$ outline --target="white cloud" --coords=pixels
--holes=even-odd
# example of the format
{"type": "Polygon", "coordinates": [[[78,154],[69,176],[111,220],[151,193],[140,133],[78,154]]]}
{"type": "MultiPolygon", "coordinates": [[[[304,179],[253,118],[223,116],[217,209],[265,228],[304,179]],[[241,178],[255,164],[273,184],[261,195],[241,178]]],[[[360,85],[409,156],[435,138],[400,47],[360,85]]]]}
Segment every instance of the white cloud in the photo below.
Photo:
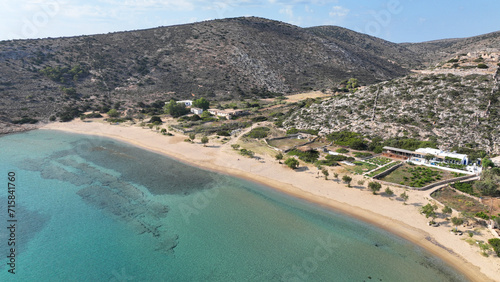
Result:
{"type": "Polygon", "coordinates": [[[338,3],[338,0],[268,0],[269,3],[274,4],[295,4],[314,5],[320,5],[318,6],[334,4],[338,3]]]}
{"type": "Polygon", "coordinates": [[[350,10],[341,6],[333,6],[329,14],[332,17],[337,17],[342,18],[348,15],[348,14],[350,10]]]}
{"type": "Polygon", "coordinates": [[[293,10],[293,6],[289,5],[288,5],[283,8],[279,10],[280,15],[281,14],[284,14],[291,18],[293,18],[294,15],[293,10]]]}

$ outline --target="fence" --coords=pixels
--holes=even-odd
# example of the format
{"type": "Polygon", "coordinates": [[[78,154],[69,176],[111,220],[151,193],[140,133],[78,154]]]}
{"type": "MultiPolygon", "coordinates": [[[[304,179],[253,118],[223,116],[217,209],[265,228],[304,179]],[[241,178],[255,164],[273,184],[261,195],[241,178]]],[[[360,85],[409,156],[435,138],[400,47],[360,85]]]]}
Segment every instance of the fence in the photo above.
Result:
{"type": "MultiPolygon", "coordinates": [[[[374,178],[379,176],[388,171],[386,171],[374,177],[373,177],[375,181],[385,185],[389,185],[412,190],[424,191],[432,188],[435,187],[446,184],[459,181],[460,182],[466,182],[463,180],[467,180],[471,181],[478,176],[472,175],[464,176],[456,178],[445,180],[439,182],[433,183],[423,187],[413,187],[384,181],[374,178]]],[[[475,199],[479,201],[480,201],[479,198],[473,196],[454,189],[458,192],[475,199]]],[[[399,168],[399,165],[394,166],[399,168]]],[[[381,177],[385,176],[386,175],[382,175],[381,177]]]]}
{"type": "MultiPolygon", "coordinates": [[[[376,175],[371,178],[376,179],[378,179],[383,177],[387,175],[395,170],[404,164],[403,162],[401,163],[396,165],[376,175]]],[[[388,165],[390,164],[386,164],[386,166],[388,165]]]]}

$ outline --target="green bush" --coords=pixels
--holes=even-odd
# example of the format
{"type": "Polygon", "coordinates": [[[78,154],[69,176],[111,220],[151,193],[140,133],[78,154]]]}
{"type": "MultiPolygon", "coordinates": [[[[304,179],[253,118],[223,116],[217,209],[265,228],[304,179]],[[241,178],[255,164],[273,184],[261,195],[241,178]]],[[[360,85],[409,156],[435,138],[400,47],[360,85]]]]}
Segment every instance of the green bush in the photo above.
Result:
{"type": "Polygon", "coordinates": [[[356,152],[355,151],[354,156],[358,158],[362,158],[371,157],[372,155],[371,153],[363,152],[356,152]]]}
{"type": "Polygon", "coordinates": [[[245,135],[245,137],[254,138],[260,139],[265,138],[268,136],[270,129],[271,128],[265,127],[259,127],[252,129],[250,132],[245,135]]]}
{"type": "Polygon", "coordinates": [[[14,121],[11,123],[18,124],[34,124],[38,122],[38,121],[39,120],[28,117],[23,117],[19,120],[14,121]]]}
{"type": "Polygon", "coordinates": [[[101,114],[97,112],[95,112],[85,115],[86,118],[101,118],[102,116],[101,114]]]}
{"type": "Polygon", "coordinates": [[[347,153],[350,151],[344,148],[340,148],[335,151],[338,153],[347,153]]]}
{"type": "Polygon", "coordinates": [[[253,123],[254,122],[258,122],[267,121],[268,119],[267,117],[263,116],[258,116],[254,117],[251,119],[253,123]]]}
{"type": "Polygon", "coordinates": [[[319,152],[315,150],[308,151],[304,152],[295,149],[288,152],[289,155],[293,155],[296,156],[304,162],[313,163],[319,158],[319,152]]]}
{"type": "Polygon", "coordinates": [[[477,68],[483,69],[487,69],[488,67],[486,64],[482,63],[481,63],[477,65],[477,68]]]}
{"type": "Polygon", "coordinates": [[[474,193],[473,184],[473,182],[462,182],[464,183],[458,182],[456,182],[450,186],[462,192],[475,196],[479,196],[478,193],[474,193]]]}
{"type": "Polygon", "coordinates": [[[496,254],[500,257],[500,239],[498,238],[491,238],[493,239],[489,239],[488,242],[493,248],[496,254]]]}
{"type": "Polygon", "coordinates": [[[247,157],[253,158],[255,154],[253,151],[245,149],[240,149],[240,154],[244,156],[249,156],[247,157]]]}
{"type": "Polygon", "coordinates": [[[107,112],[108,116],[112,118],[116,118],[120,116],[122,114],[115,109],[112,109],[107,112]]]}
{"type": "Polygon", "coordinates": [[[149,123],[152,123],[156,125],[161,124],[162,124],[162,121],[160,117],[156,116],[152,116],[150,120],[149,119],[149,123]]]}
{"type": "Polygon", "coordinates": [[[475,216],[486,220],[490,219],[490,217],[482,211],[477,213],[476,212],[475,216]]]}
{"type": "Polygon", "coordinates": [[[295,158],[291,158],[291,157],[289,158],[284,162],[289,168],[294,169],[298,168],[299,164],[299,163],[295,158]]]}
{"type": "Polygon", "coordinates": [[[226,130],[220,130],[215,133],[219,136],[231,136],[231,134],[226,130]]]}

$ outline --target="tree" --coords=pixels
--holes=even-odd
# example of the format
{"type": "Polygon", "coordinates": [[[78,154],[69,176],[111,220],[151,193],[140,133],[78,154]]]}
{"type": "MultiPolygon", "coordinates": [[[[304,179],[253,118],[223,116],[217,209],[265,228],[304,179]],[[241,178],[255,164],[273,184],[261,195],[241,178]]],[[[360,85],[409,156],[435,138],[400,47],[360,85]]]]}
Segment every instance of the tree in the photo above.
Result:
{"type": "Polygon", "coordinates": [[[479,243],[479,248],[481,249],[482,253],[484,256],[488,256],[487,251],[492,247],[488,244],[484,243],[479,243]]]}
{"type": "Polygon", "coordinates": [[[208,137],[207,136],[203,136],[201,139],[201,143],[203,144],[204,148],[209,141],[208,137]]]}
{"type": "Polygon", "coordinates": [[[495,166],[492,160],[486,157],[482,159],[482,163],[483,169],[485,169],[489,167],[495,167],[495,166]]]}
{"type": "Polygon", "coordinates": [[[376,182],[369,182],[368,184],[368,188],[372,191],[374,195],[376,195],[376,191],[377,192],[381,189],[382,185],[380,183],[376,182]]]}
{"type": "Polygon", "coordinates": [[[240,145],[238,144],[232,144],[231,146],[234,150],[238,150],[240,147],[240,145]]]}
{"type": "Polygon", "coordinates": [[[164,106],[164,109],[166,113],[171,115],[172,117],[176,118],[186,114],[189,112],[186,108],[184,103],[177,103],[176,101],[172,100],[170,100],[170,102],[164,106]]]}
{"type": "Polygon", "coordinates": [[[190,133],[188,136],[191,141],[194,141],[196,135],[194,134],[196,133],[190,133]]]}
{"type": "Polygon", "coordinates": [[[342,179],[347,185],[347,187],[351,187],[350,184],[352,180],[352,178],[350,176],[346,175],[345,174],[342,178],[342,179]]]}
{"type": "Polygon", "coordinates": [[[324,168],[320,171],[323,173],[323,174],[325,178],[325,180],[327,180],[329,175],[328,169],[324,168]]]}
{"type": "Polygon", "coordinates": [[[333,174],[335,179],[336,179],[337,182],[338,180],[339,174],[337,173],[335,173],[333,174]]]}
{"type": "Polygon", "coordinates": [[[254,157],[255,153],[253,151],[242,148],[241,150],[240,148],[240,154],[244,156],[246,156],[252,158],[254,157]]]}
{"type": "Polygon", "coordinates": [[[435,158],[435,156],[431,154],[426,154],[424,157],[428,162],[434,158],[435,158]]]}
{"type": "Polygon", "coordinates": [[[149,123],[152,123],[156,125],[161,124],[162,124],[162,121],[160,117],[158,116],[152,116],[150,120],[149,119],[149,123]]]}
{"type": "Polygon", "coordinates": [[[427,204],[421,208],[421,213],[425,215],[427,219],[428,218],[431,217],[432,219],[432,221],[430,222],[434,223],[434,220],[436,216],[435,209],[436,211],[437,207],[436,205],[432,205],[429,203],[427,204]]]}
{"type": "Polygon", "coordinates": [[[493,220],[495,223],[498,229],[499,228],[500,230],[500,217],[495,217],[493,220]]]}
{"type": "Polygon", "coordinates": [[[394,193],[388,186],[385,190],[385,194],[389,195],[387,196],[392,196],[394,193]]]}
{"type": "Polygon", "coordinates": [[[405,205],[406,203],[406,202],[409,198],[409,196],[406,192],[405,190],[401,195],[400,193],[400,197],[403,199],[404,203],[405,205]]]}
{"type": "Polygon", "coordinates": [[[298,168],[299,164],[298,160],[297,160],[294,158],[291,157],[286,160],[285,161],[285,166],[286,164],[289,168],[294,169],[298,168]]]}
{"type": "Polygon", "coordinates": [[[444,206],[442,209],[443,216],[444,214],[447,218],[447,215],[452,213],[452,209],[448,206],[444,206]]]}
{"type": "Polygon", "coordinates": [[[493,248],[496,254],[500,257],[500,239],[498,238],[491,238],[493,239],[489,239],[488,242],[493,248]]]}
{"type": "Polygon", "coordinates": [[[112,109],[107,112],[108,116],[112,118],[116,118],[120,116],[121,115],[120,112],[115,109],[112,109]]]}
{"type": "Polygon", "coordinates": [[[464,221],[463,218],[455,217],[454,216],[451,220],[453,224],[453,226],[454,224],[456,228],[455,231],[458,231],[457,227],[462,224],[463,224],[464,221]]]}
{"type": "Polygon", "coordinates": [[[347,89],[355,90],[358,86],[358,79],[354,78],[350,78],[347,82],[347,86],[346,84],[347,89]]]}
{"type": "Polygon", "coordinates": [[[279,163],[281,163],[281,161],[283,158],[284,157],[282,153],[280,152],[275,156],[276,160],[278,160],[279,163]]]}
{"type": "Polygon", "coordinates": [[[497,184],[493,183],[490,179],[482,181],[477,181],[474,183],[474,187],[480,191],[482,195],[491,196],[495,195],[497,191],[497,184]]]}
{"type": "Polygon", "coordinates": [[[195,100],[194,100],[192,104],[194,108],[195,107],[200,108],[204,110],[204,111],[210,108],[210,102],[203,97],[200,98],[195,100]]]}

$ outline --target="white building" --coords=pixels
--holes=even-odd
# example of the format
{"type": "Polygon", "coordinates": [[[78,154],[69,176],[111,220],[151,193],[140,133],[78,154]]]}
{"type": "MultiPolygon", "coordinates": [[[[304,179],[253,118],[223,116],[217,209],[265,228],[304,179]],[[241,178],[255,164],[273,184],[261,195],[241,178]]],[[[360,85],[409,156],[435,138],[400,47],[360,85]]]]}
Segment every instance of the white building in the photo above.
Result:
{"type": "Polygon", "coordinates": [[[197,115],[201,115],[203,113],[203,109],[194,107],[193,106],[190,110],[191,112],[197,115]]]}
{"type": "Polygon", "coordinates": [[[428,148],[420,148],[414,151],[419,154],[421,158],[424,158],[427,154],[433,155],[435,156],[434,160],[440,162],[452,163],[459,164],[468,165],[469,163],[468,156],[465,154],[461,154],[454,152],[443,151],[438,149],[428,148]]]}
{"type": "Polygon", "coordinates": [[[183,100],[181,101],[177,101],[177,103],[181,103],[185,104],[186,107],[191,107],[193,102],[192,100],[183,100]]]}

